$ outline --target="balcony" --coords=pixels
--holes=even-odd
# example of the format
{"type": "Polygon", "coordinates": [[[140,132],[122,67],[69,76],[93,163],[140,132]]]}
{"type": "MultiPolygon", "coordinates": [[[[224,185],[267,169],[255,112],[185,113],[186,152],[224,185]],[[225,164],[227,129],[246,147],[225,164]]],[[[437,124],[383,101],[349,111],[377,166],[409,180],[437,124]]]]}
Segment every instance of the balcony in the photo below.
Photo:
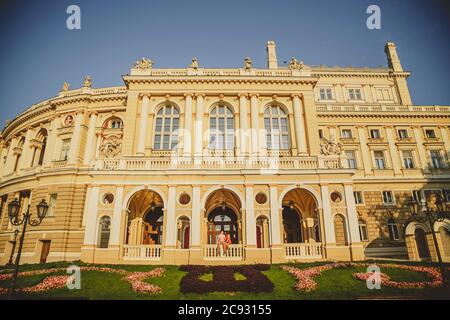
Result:
{"type": "Polygon", "coordinates": [[[234,261],[244,260],[244,248],[242,245],[234,244],[229,246],[227,251],[224,252],[222,247],[217,248],[217,244],[209,244],[203,246],[203,258],[206,260],[234,261]]]}
{"type": "Polygon", "coordinates": [[[161,260],[162,245],[124,245],[124,249],[123,260],[161,260]]]}
{"type": "Polygon", "coordinates": [[[322,247],[322,243],[318,242],[316,243],[296,243],[284,244],[283,246],[285,258],[290,260],[305,259],[322,259],[323,257],[322,247]]]}

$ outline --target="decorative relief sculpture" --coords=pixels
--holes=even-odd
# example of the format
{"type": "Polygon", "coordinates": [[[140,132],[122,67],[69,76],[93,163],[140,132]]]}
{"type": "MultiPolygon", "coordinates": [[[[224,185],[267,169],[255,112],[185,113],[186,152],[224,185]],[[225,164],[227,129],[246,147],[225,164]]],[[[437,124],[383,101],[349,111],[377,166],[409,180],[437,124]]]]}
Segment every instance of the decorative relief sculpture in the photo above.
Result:
{"type": "Polygon", "coordinates": [[[70,84],[66,82],[64,82],[62,87],[61,92],[65,92],[69,91],[70,84]]]}
{"type": "Polygon", "coordinates": [[[320,148],[321,150],[321,154],[326,156],[335,155],[341,155],[342,151],[342,144],[340,141],[336,141],[335,136],[331,134],[330,139],[322,139],[325,141],[321,142],[320,148]]]}
{"type": "Polygon", "coordinates": [[[251,61],[250,57],[246,57],[244,60],[244,66],[245,70],[248,70],[252,68],[252,59],[251,61]]]}
{"type": "Polygon", "coordinates": [[[198,59],[195,57],[193,58],[192,59],[191,65],[190,67],[194,69],[198,69],[199,65],[198,63],[198,59]]]}
{"type": "Polygon", "coordinates": [[[122,142],[120,138],[116,136],[108,136],[110,137],[105,137],[101,146],[100,147],[100,151],[105,157],[109,158],[113,158],[120,154],[121,152],[122,146],[122,142]]]}
{"type": "Polygon", "coordinates": [[[147,70],[152,68],[153,66],[153,62],[151,59],[147,59],[143,57],[135,63],[134,68],[140,69],[143,70],[147,70]]]}
{"type": "Polygon", "coordinates": [[[72,115],[68,115],[64,120],[64,124],[66,127],[71,126],[73,125],[74,121],[74,119],[72,115]]]}
{"type": "Polygon", "coordinates": [[[91,88],[92,86],[92,79],[89,75],[87,76],[86,76],[83,82],[83,88],[91,88]]]}
{"type": "Polygon", "coordinates": [[[299,62],[296,58],[292,57],[289,63],[289,69],[294,70],[302,70],[304,67],[304,62],[302,61],[299,62]]]}

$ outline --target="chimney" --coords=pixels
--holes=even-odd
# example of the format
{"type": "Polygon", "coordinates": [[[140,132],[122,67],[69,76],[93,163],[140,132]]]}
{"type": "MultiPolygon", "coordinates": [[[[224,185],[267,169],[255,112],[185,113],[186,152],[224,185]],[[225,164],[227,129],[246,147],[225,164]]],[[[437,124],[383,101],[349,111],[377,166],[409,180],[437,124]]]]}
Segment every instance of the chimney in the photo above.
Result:
{"type": "Polygon", "coordinates": [[[402,72],[403,70],[400,60],[397,54],[397,51],[395,43],[391,42],[387,42],[385,46],[385,52],[387,56],[388,62],[388,66],[393,69],[394,72],[402,72]]]}
{"type": "Polygon", "coordinates": [[[267,44],[267,58],[268,68],[271,69],[277,69],[278,67],[277,63],[276,50],[276,45],[274,41],[268,41],[267,44]]]}

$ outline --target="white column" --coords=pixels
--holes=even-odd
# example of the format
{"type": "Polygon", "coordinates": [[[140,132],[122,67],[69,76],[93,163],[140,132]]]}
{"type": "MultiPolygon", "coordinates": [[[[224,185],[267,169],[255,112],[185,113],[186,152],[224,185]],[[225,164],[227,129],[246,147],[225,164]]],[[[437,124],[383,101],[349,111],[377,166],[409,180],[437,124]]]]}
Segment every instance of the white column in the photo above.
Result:
{"type": "Polygon", "coordinates": [[[169,186],[168,195],[167,213],[166,218],[166,226],[165,230],[166,234],[165,239],[166,240],[165,245],[168,246],[173,247],[176,245],[177,235],[177,230],[175,218],[176,200],[176,186],[169,186]]]}
{"type": "Polygon", "coordinates": [[[359,225],[356,207],[354,199],[353,190],[353,186],[345,183],[344,187],[347,209],[347,216],[350,238],[350,243],[360,243],[361,241],[359,233],[359,225]]]}
{"type": "Polygon", "coordinates": [[[251,143],[252,149],[251,147],[252,156],[256,156],[258,154],[259,148],[259,143],[258,139],[259,131],[259,118],[258,101],[258,97],[256,94],[252,94],[254,95],[251,95],[251,133],[252,131],[251,139],[251,143]]]}
{"type": "Polygon", "coordinates": [[[391,126],[387,126],[385,127],[386,131],[387,139],[391,156],[392,167],[395,175],[399,175],[401,174],[401,170],[399,152],[395,144],[395,137],[394,128],[391,126]]]}
{"type": "Polygon", "coordinates": [[[18,170],[28,168],[31,166],[32,155],[34,151],[34,150],[31,149],[30,145],[30,141],[34,138],[35,132],[32,128],[28,128],[25,137],[25,143],[24,143],[18,170]]]}
{"type": "Polygon", "coordinates": [[[280,219],[279,214],[280,206],[278,202],[278,194],[277,187],[275,186],[270,186],[270,199],[271,225],[270,223],[271,231],[271,245],[281,245],[280,223],[280,219]]]}
{"type": "Polygon", "coordinates": [[[200,195],[200,186],[193,186],[192,198],[192,202],[191,225],[191,245],[192,247],[196,247],[200,246],[200,240],[201,220],[200,195]]]}
{"type": "Polygon", "coordinates": [[[325,237],[325,243],[330,244],[336,244],[334,225],[331,209],[329,195],[329,189],[327,185],[321,185],[322,202],[323,220],[322,222],[324,227],[325,237]]]}
{"type": "Polygon", "coordinates": [[[92,188],[93,187],[87,187],[85,200],[83,214],[82,220],[81,227],[85,227],[86,226],[86,222],[89,208],[89,204],[92,188]]]}
{"type": "Polygon", "coordinates": [[[116,189],[113,217],[112,219],[111,226],[110,245],[119,245],[121,229],[122,212],[122,206],[124,187],[119,185],[116,189]]]}
{"type": "Polygon", "coordinates": [[[240,134],[240,151],[241,155],[246,155],[248,152],[248,139],[246,138],[248,133],[248,127],[247,123],[248,119],[247,118],[248,114],[247,109],[247,94],[240,94],[239,97],[239,106],[240,122],[240,126],[239,130],[240,134]]]}
{"type": "Polygon", "coordinates": [[[96,245],[96,232],[98,228],[97,221],[98,203],[99,201],[100,189],[99,185],[98,186],[92,187],[87,208],[87,212],[84,213],[86,217],[86,224],[84,242],[85,245],[96,245]]]}
{"type": "Polygon", "coordinates": [[[203,94],[200,94],[196,95],[196,107],[195,128],[195,156],[198,157],[202,155],[203,149],[202,151],[203,137],[203,130],[202,126],[203,122],[203,110],[204,96],[203,94]]]}
{"type": "Polygon", "coordinates": [[[84,114],[80,112],[80,113],[76,114],[75,125],[71,141],[71,145],[70,146],[68,163],[71,164],[76,164],[78,160],[80,151],[79,149],[80,145],[81,135],[81,128],[84,114]]]}
{"type": "Polygon", "coordinates": [[[55,158],[56,151],[57,147],[57,131],[60,123],[60,119],[61,118],[57,117],[52,120],[51,124],[51,128],[48,136],[46,150],[44,157],[43,164],[44,167],[47,167],[55,158]]]}
{"type": "Polygon", "coordinates": [[[305,127],[303,111],[300,98],[299,95],[294,95],[292,96],[294,115],[294,119],[296,136],[296,140],[298,145],[297,147],[299,154],[306,154],[307,152],[307,145],[305,131],[305,127]]]}
{"type": "Polygon", "coordinates": [[[419,159],[421,164],[421,168],[425,170],[428,166],[428,162],[427,157],[423,143],[421,132],[422,128],[418,126],[414,126],[413,129],[414,134],[417,147],[417,150],[419,155],[419,159]]]}
{"type": "Polygon", "coordinates": [[[246,208],[245,212],[246,216],[245,218],[246,230],[246,244],[251,246],[256,245],[256,222],[254,214],[254,193],[253,186],[247,186],[245,187],[246,197],[246,208]]]}
{"type": "Polygon", "coordinates": [[[185,156],[189,157],[192,153],[192,95],[190,94],[186,94],[185,97],[185,120],[184,137],[183,141],[184,141],[183,151],[185,156]]]}
{"type": "Polygon", "coordinates": [[[141,155],[145,155],[145,143],[146,131],[148,115],[149,99],[148,95],[144,95],[142,99],[142,106],[140,116],[140,123],[138,139],[137,146],[137,154],[141,155]]]}
{"type": "Polygon", "coordinates": [[[368,147],[367,146],[367,141],[365,131],[365,127],[363,126],[357,126],[359,140],[360,144],[363,163],[364,169],[366,175],[371,175],[372,173],[372,163],[370,159],[370,152],[368,147]]]}
{"type": "Polygon", "coordinates": [[[86,143],[84,157],[84,165],[89,165],[92,158],[93,148],[95,140],[95,132],[97,120],[97,113],[93,112],[95,113],[91,113],[90,117],[86,143]]]}

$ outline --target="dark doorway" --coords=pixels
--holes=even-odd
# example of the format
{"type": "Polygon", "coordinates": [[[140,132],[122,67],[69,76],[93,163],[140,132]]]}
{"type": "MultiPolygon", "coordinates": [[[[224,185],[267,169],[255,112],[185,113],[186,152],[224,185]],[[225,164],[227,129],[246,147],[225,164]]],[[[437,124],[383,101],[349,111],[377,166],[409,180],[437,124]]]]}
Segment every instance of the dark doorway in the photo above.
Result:
{"type": "Polygon", "coordinates": [[[424,259],[430,258],[430,255],[426,239],[426,235],[423,229],[417,228],[414,233],[417,248],[418,252],[419,258],[424,259]]]}
{"type": "Polygon", "coordinates": [[[41,254],[40,259],[40,263],[46,263],[48,255],[49,255],[51,242],[50,240],[41,240],[42,244],[41,254]]]}

